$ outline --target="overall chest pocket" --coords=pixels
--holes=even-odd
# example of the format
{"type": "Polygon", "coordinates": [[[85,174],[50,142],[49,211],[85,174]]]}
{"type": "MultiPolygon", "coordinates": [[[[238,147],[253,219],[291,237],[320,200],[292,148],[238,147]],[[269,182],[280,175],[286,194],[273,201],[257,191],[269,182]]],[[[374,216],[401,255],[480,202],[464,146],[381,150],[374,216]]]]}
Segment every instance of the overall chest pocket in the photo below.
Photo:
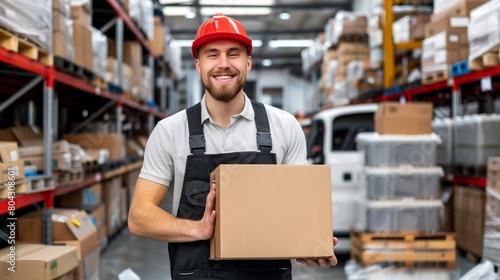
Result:
{"type": "Polygon", "coordinates": [[[188,202],[193,205],[196,206],[204,207],[206,203],[206,198],[209,192],[210,188],[210,184],[206,181],[191,181],[185,190],[185,194],[188,202]]]}

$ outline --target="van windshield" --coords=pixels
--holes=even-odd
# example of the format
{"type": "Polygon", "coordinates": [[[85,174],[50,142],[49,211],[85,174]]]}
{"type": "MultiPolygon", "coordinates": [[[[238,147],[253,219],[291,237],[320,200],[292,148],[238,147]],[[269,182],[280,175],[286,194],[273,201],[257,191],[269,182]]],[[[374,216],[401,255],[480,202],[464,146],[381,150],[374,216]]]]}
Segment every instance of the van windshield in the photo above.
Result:
{"type": "Polygon", "coordinates": [[[332,151],[354,151],[357,149],[355,139],[357,134],[363,132],[372,132],[374,129],[374,113],[364,113],[362,114],[357,114],[342,116],[335,118],[332,125],[333,129],[332,134],[332,151]]]}

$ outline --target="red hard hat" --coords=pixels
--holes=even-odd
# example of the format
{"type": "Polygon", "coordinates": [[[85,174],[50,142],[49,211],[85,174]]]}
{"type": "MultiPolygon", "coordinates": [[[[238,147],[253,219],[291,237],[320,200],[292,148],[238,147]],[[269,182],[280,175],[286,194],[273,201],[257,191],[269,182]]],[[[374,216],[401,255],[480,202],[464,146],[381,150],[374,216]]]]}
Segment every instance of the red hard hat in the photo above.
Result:
{"type": "Polygon", "coordinates": [[[196,60],[198,58],[197,53],[198,48],[209,40],[223,38],[234,39],[241,42],[245,45],[247,49],[248,55],[251,55],[252,49],[252,40],[248,36],[242,24],[236,20],[230,17],[225,16],[221,13],[216,13],[213,18],[209,19],[202,24],[199,28],[196,35],[195,39],[192,44],[191,50],[194,57],[196,60]]]}

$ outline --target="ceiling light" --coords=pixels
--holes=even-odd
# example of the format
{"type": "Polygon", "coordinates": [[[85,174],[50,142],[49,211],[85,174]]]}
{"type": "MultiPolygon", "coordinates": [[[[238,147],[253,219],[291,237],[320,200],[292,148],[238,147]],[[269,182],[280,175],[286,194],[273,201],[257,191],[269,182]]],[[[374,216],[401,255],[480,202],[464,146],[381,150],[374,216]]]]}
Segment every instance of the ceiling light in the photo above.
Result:
{"type": "Polygon", "coordinates": [[[175,7],[167,6],[162,9],[164,15],[169,16],[184,16],[188,14],[188,13],[192,11],[191,7],[175,7]]]}
{"type": "Polygon", "coordinates": [[[191,19],[196,18],[196,13],[193,11],[191,11],[187,13],[186,12],[185,17],[187,19],[191,19]]]}
{"type": "Polygon", "coordinates": [[[309,47],[313,45],[313,40],[305,40],[301,39],[295,40],[291,39],[293,40],[272,40],[268,42],[269,47],[274,48],[302,48],[309,47]]]}
{"type": "Polygon", "coordinates": [[[263,61],[262,59],[262,65],[266,67],[268,67],[272,65],[272,60],[268,59],[264,59],[263,61]]]}
{"type": "Polygon", "coordinates": [[[290,13],[286,12],[282,12],[279,14],[279,18],[282,20],[289,20],[291,17],[290,13]]]}
{"type": "Polygon", "coordinates": [[[257,48],[262,46],[263,42],[260,40],[252,40],[252,47],[257,48]]]}
{"type": "Polygon", "coordinates": [[[266,15],[271,14],[272,11],[271,8],[262,7],[263,6],[271,6],[275,4],[276,0],[254,0],[250,3],[239,0],[200,0],[199,4],[203,7],[203,5],[209,5],[220,6],[216,8],[209,7],[203,8],[200,11],[202,15],[212,17],[216,12],[220,12],[226,15],[266,15]],[[261,7],[247,7],[252,5],[261,6],[261,7]],[[242,5],[246,7],[237,7],[242,5]]]}

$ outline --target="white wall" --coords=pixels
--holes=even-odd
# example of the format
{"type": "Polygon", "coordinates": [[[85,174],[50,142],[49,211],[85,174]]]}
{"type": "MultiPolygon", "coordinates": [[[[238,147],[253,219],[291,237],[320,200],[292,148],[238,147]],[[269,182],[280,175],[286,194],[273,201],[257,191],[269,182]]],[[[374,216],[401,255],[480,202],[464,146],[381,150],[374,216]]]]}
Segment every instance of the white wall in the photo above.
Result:
{"type": "Polygon", "coordinates": [[[256,81],[256,100],[265,103],[269,102],[269,98],[263,95],[263,88],[283,88],[282,100],[283,110],[295,114],[299,112],[304,113],[319,109],[316,100],[315,102],[318,90],[316,86],[306,81],[289,74],[288,69],[279,70],[272,69],[268,70],[252,70],[247,77],[247,81],[256,81]]]}

